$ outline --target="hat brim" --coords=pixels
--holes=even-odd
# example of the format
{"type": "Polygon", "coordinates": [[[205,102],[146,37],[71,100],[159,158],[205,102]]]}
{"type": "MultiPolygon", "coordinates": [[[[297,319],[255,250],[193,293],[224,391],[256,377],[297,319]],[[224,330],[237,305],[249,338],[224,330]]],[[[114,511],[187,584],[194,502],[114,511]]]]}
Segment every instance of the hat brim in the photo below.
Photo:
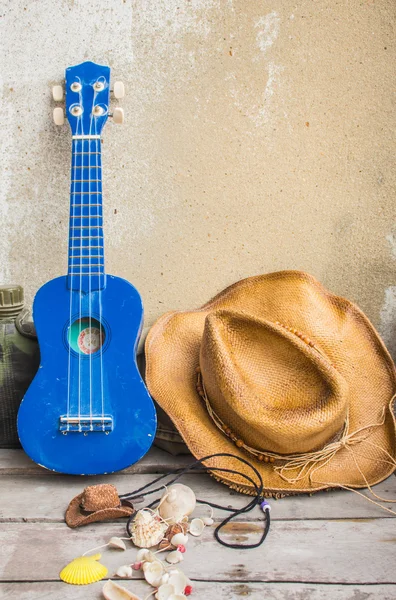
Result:
{"type": "Polygon", "coordinates": [[[72,499],[65,513],[65,520],[67,525],[72,528],[90,524],[91,523],[102,521],[128,517],[134,512],[133,508],[128,506],[124,506],[102,509],[88,514],[84,514],[81,508],[81,501],[85,493],[83,492],[72,499]]]}
{"type": "MultiPolygon", "coordinates": [[[[159,318],[150,331],[146,341],[146,381],[150,393],[172,420],[193,455],[198,458],[215,453],[230,453],[250,461],[261,474],[266,492],[276,496],[297,493],[309,493],[332,487],[362,488],[376,484],[388,477],[395,469],[395,418],[393,412],[393,398],[396,392],[396,375],[393,361],[373,326],[359,308],[347,300],[330,293],[312,276],[296,271],[285,271],[277,273],[249,278],[232,285],[198,310],[168,313],[159,318]],[[317,468],[314,475],[304,477],[293,483],[282,478],[272,464],[260,462],[240,449],[215,426],[196,390],[196,369],[199,365],[200,346],[206,315],[218,309],[230,309],[248,314],[258,314],[273,321],[282,313],[282,296],[289,305],[291,288],[296,313],[303,304],[305,313],[310,316],[305,333],[314,339],[318,339],[349,384],[349,433],[373,425],[366,436],[351,448],[341,448],[330,461],[317,468]],[[344,361],[334,355],[333,344],[341,345],[344,361]],[[331,337],[322,333],[323,326],[333,330],[331,337]]],[[[253,493],[242,476],[219,472],[216,477],[231,487],[246,493],[253,493]]],[[[244,471],[239,461],[224,457],[210,460],[210,466],[244,471]]],[[[293,473],[288,472],[288,478],[292,479],[293,473]]],[[[246,474],[252,476],[247,468],[246,474]]]]}

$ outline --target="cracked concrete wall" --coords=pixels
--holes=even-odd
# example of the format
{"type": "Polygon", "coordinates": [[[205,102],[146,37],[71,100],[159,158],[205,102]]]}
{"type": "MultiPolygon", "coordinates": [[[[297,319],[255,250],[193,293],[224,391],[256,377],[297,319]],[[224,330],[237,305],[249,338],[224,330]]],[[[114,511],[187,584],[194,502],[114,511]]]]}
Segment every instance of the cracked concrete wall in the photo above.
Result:
{"type": "Polygon", "coordinates": [[[2,66],[0,244],[0,282],[19,282],[25,286],[30,301],[39,285],[66,271],[70,134],[67,126],[58,129],[52,123],[51,85],[62,80],[65,67],[88,59],[111,65],[114,77],[125,81],[128,96],[122,101],[128,119],[122,128],[109,124],[104,131],[103,161],[107,271],[131,280],[142,293],[146,311],[146,326],[166,310],[196,308],[227,285],[245,276],[282,269],[305,269],[334,291],[357,302],[380,330],[390,349],[396,354],[396,234],[394,229],[395,77],[395,4],[390,0],[351,0],[347,2],[236,0],[24,0],[3,0],[1,7],[2,66]]]}

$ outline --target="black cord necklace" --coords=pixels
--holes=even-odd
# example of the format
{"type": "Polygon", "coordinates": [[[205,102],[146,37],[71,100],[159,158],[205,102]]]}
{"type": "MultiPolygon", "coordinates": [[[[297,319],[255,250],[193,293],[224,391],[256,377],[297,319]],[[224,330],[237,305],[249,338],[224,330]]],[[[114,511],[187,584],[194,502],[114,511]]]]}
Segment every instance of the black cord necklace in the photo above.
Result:
{"type": "MultiPolygon", "coordinates": [[[[263,543],[266,538],[270,528],[270,506],[263,496],[263,481],[261,475],[253,465],[243,458],[227,453],[217,453],[202,458],[185,467],[173,470],[156,478],[151,482],[132,492],[120,496],[121,500],[133,501],[141,497],[143,491],[145,496],[159,492],[163,490],[164,485],[149,491],[147,489],[167,477],[174,475],[176,476],[165,484],[170,485],[174,483],[189,471],[216,472],[231,473],[241,476],[254,487],[255,494],[251,500],[243,507],[239,509],[235,509],[198,499],[196,503],[205,504],[218,509],[231,512],[215,529],[214,534],[217,541],[222,545],[230,548],[243,549],[250,549],[258,547],[263,543]],[[232,544],[224,541],[219,535],[222,528],[233,519],[254,509],[258,504],[264,513],[264,530],[258,542],[251,544],[232,544]],[[258,480],[259,484],[250,476],[236,470],[217,467],[212,467],[202,464],[206,461],[218,457],[229,457],[237,460],[246,465],[251,469],[258,480]]],[[[136,515],[136,512],[129,517],[126,527],[128,535],[131,536],[131,525],[136,515]]],[[[153,508],[160,500],[156,499],[147,506],[147,508],[153,508]]]]}

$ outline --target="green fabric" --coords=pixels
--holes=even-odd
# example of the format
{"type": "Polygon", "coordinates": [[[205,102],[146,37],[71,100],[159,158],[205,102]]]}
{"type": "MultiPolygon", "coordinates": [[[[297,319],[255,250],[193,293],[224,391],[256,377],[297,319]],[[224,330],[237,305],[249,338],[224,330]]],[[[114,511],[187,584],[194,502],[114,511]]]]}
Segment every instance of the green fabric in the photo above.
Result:
{"type": "Polygon", "coordinates": [[[19,446],[16,424],[17,414],[20,403],[39,366],[39,353],[37,341],[32,337],[26,337],[18,331],[15,325],[15,318],[8,317],[0,320],[0,448],[14,448],[19,446]]]}

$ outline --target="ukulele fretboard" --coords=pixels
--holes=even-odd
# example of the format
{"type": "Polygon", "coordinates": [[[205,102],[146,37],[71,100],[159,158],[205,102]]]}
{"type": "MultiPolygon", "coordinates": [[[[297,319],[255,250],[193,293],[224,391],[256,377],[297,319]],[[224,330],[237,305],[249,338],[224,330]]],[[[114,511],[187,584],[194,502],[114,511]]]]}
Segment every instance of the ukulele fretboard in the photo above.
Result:
{"type": "Polygon", "coordinates": [[[102,204],[102,185],[101,140],[97,139],[73,139],[71,174],[70,201],[69,247],[68,270],[68,281],[70,289],[92,291],[104,288],[104,262],[103,211],[102,204]]]}

